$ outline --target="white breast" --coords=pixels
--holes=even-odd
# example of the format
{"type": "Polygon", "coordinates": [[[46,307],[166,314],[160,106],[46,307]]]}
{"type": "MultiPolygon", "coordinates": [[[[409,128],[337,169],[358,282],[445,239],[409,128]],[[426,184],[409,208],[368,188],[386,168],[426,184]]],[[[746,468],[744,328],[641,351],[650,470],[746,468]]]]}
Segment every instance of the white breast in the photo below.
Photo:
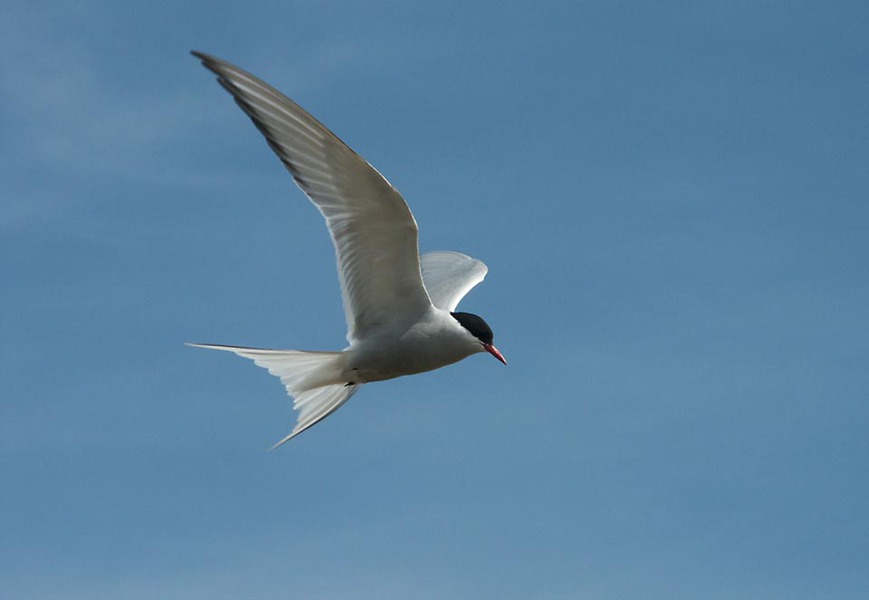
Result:
{"type": "Polygon", "coordinates": [[[484,351],[480,342],[454,319],[447,311],[431,307],[429,311],[413,324],[402,326],[389,326],[374,336],[354,342],[348,349],[348,381],[359,383],[383,380],[433,370],[459,361],[472,354],[484,351]]]}

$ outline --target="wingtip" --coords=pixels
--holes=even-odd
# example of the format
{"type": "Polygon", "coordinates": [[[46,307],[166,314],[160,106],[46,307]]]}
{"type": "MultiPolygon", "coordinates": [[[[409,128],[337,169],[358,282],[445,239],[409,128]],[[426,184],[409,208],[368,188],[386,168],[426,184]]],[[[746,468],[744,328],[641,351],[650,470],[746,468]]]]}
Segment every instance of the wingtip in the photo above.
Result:
{"type": "Polygon", "coordinates": [[[190,50],[191,55],[198,59],[202,65],[211,70],[214,70],[214,66],[224,63],[225,62],[213,55],[203,52],[196,50],[190,50]]]}

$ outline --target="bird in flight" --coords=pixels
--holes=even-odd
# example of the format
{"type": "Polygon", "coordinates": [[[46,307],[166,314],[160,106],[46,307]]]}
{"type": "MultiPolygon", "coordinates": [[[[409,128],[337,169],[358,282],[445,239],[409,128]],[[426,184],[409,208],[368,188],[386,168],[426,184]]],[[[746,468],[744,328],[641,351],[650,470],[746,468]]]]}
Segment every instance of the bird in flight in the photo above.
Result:
{"type": "Polygon", "coordinates": [[[446,251],[419,254],[417,223],[402,196],[379,172],[306,111],[262,80],[227,62],[204,53],[192,52],[216,77],[258,128],[298,185],[324,217],[335,249],[349,344],[343,351],[329,352],[263,349],[210,344],[189,344],[198,347],[231,352],[251,360],[281,379],[299,414],[295,428],[272,448],[278,447],[335,412],[364,384],[437,369],[479,352],[487,352],[506,365],[506,360],[493,343],[493,331],[480,316],[455,310],[459,302],[488,272],[485,264],[462,253],[446,251]]]}

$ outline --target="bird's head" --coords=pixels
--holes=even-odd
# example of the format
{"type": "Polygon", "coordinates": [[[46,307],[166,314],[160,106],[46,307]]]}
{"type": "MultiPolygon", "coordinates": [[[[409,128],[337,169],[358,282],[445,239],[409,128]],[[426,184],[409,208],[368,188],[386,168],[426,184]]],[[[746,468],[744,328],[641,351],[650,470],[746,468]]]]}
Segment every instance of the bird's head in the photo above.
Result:
{"type": "Polygon", "coordinates": [[[506,360],[501,353],[493,344],[493,332],[489,325],[480,317],[474,314],[462,312],[451,312],[452,317],[463,327],[477,339],[484,350],[492,355],[501,362],[506,365],[506,360]]]}

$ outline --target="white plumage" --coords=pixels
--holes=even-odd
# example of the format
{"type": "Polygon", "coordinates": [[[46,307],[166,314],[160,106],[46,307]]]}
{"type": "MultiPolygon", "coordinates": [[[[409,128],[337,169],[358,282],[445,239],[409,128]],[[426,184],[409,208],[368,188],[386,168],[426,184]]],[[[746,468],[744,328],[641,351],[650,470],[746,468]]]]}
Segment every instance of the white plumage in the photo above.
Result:
{"type": "Polygon", "coordinates": [[[208,344],[190,345],[232,352],[251,360],[281,379],[299,414],[295,428],[278,446],[333,413],[365,383],[436,369],[485,350],[507,364],[492,342],[491,330],[479,316],[453,312],[461,298],[484,278],[488,268],[480,261],[456,252],[432,252],[419,257],[417,225],[404,199],[383,176],[306,111],[267,84],[234,65],[202,53],[194,52],[253,121],[300,187],[325,218],[335,249],[350,345],[341,352],[308,352],[293,350],[270,350],[208,344]]]}

